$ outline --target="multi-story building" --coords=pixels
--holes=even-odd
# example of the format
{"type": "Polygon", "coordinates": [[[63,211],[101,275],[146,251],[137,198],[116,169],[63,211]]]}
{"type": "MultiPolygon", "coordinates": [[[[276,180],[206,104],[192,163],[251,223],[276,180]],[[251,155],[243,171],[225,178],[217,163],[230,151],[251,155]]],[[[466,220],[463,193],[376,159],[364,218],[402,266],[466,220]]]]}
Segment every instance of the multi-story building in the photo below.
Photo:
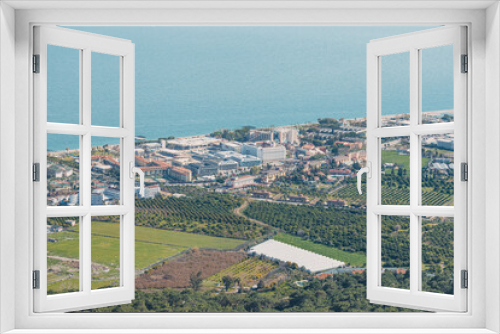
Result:
{"type": "Polygon", "coordinates": [[[114,188],[106,188],[103,193],[106,199],[112,201],[121,199],[120,198],[120,189],[114,188]]]}
{"type": "Polygon", "coordinates": [[[271,197],[271,193],[266,191],[261,191],[263,192],[256,192],[252,193],[252,197],[256,198],[265,199],[270,199],[271,197]]]}
{"type": "Polygon", "coordinates": [[[154,142],[152,143],[146,143],[139,145],[146,151],[156,151],[161,149],[162,147],[163,146],[159,143],[154,142]]]}
{"type": "Polygon", "coordinates": [[[201,136],[197,137],[191,137],[168,140],[167,144],[168,148],[171,148],[177,150],[186,150],[199,149],[206,148],[212,145],[217,145],[220,143],[220,139],[212,138],[210,137],[201,136]]]}
{"type": "Polygon", "coordinates": [[[339,163],[345,163],[350,162],[350,157],[348,156],[336,156],[332,158],[333,162],[341,164],[339,163]]]}
{"type": "MultiPolygon", "coordinates": [[[[154,198],[159,194],[161,193],[161,188],[158,186],[146,186],[144,189],[144,196],[141,198],[145,199],[149,199],[154,198]]],[[[135,194],[139,196],[140,198],[140,189],[141,188],[137,187],[135,189],[135,194]]]]}
{"type": "Polygon", "coordinates": [[[443,149],[452,151],[453,149],[454,151],[454,140],[452,139],[437,139],[437,147],[443,149]]]}
{"type": "Polygon", "coordinates": [[[103,205],[104,203],[104,196],[102,192],[93,192],[91,195],[91,205],[103,205]]]}
{"type": "Polygon", "coordinates": [[[250,155],[261,159],[263,163],[275,161],[284,161],[286,158],[286,148],[282,145],[262,143],[257,143],[255,144],[244,144],[242,150],[242,154],[250,155]]]}
{"type": "Polygon", "coordinates": [[[243,168],[247,168],[255,166],[259,166],[262,164],[262,160],[259,158],[253,156],[247,155],[240,155],[238,156],[232,156],[231,159],[236,161],[239,165],[239,166],[243,168]]]}
{"type": "Polygon", "coordinates": [[[285,127],[287,128],[280,128],[276,130],[277,134],[277,138],[281,144],[287,143],[290,144],[299,144],[298,131],[296,128],[291,128],[285,127]]]}
{"type": "Polygon", "coordinates": [[[220,172],[233,170],[238,169],[238,164],[236,161],[232,160],[220,160],[222,161],[217,161],[218,167],[220,172]]]}
{"type": "Polygon", "coordinates": [[[224,141],[226,142],[221,142],[220,146],[222,150],[232,151],[237,152],[241,152],[242,146],[242,144],[234,142],[228,142],[224,141]]]}
{"type": "Polygon", "coordinates": [[[117,160],[110,156],[105,156],[107,157],[103,157],[103,160],[104,164],[108,165],[115,169],[120,169],[120,164],[117,160]]]}
{"type": "Polygon", "coordinates": [[[217,175],[218,173],[218,167],[215,165],[205,161],[206,162],[199,162],[191,163],[188,165],[192,172],[196,175],[200,177],[205,176],[217,175]]]}
{"type": "Polygon", "coordinates": [[[74,171],[70,168],[66,168],[59,165],[52,164],[54,165],[50,165],[47,169],[47,177],[50,178],[54,177],[57,178],[68,177],[72,175],[74,171]]]}
{"type": "Polygon", "coordinates": [[[271,131],[255,130],[251,130],[249,133],[249,141],[255,141],[253,142],[264,141],[272,141],[273,139],[273,132],[271,131]]]}
{"type": "Polygon", "coordinates": [[[287,133],[287,138],[286,136],[287,143],[294,144],[299,144],[298,131],[297,129],[293,128],[291,128],[287,133]]]}
{"type": "Polygon", "coordinates": [[[228,185],[233,188],[240,188],[249,186],[254,185],[255,177],[253,176],[247,175],[249,176],[243,176],[234,178],[228,181],[228,185]]]}
{"type": "Polygon", "coordinates": [[[186,168],[173,166],[172,168],[168,169],[168,175],[173,178],[180,181],[185,182],[191,182],[192,180],[192,171],[186,168]]]}

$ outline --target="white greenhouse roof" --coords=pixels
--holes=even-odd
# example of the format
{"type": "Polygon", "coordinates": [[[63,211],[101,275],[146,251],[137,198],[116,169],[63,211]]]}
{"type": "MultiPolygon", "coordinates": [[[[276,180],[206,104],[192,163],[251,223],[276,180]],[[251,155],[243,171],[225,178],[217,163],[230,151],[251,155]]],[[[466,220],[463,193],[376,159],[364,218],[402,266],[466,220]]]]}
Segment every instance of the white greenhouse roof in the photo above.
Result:
{"type": "Polygon", "coordinates": [[[268,240],[249,249],[249,253],[254,253],[258,255],[264,255],[269,258],[277,259],[286,262],[288,261],[296,264],[300,267],[304,267],[312,272],[316,272],[334,268],[337,268],[345,265],[346,263],[321,255],[290,245],[274,240],[268,240]]]}

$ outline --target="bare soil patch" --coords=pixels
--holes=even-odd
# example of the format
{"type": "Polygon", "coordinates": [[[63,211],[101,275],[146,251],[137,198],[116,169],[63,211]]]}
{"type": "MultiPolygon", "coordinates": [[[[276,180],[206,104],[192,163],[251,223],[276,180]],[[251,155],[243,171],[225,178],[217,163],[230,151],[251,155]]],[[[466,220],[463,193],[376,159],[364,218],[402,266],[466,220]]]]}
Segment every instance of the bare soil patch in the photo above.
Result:
{"type": "Polygon", "coordinates": [[[155,288],[183,288],[190,287],[190,277],[192,273],[196,274],[201,271],[201,278],[204,279],[215,274],[228,267],[241,261],[247,255],[243,252],[235,251],[200,250],[194,249],[182,256],[151,269],[147,272],[141,275],[136,278],[136,288],[142,289],[155,288]]]}

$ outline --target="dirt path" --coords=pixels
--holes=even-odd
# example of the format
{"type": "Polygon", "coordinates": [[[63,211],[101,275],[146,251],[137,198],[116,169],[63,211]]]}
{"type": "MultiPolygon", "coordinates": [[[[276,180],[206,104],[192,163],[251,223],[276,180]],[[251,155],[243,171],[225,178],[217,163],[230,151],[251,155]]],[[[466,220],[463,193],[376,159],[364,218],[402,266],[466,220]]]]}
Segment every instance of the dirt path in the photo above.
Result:
{"type": "Polygon", "coordinates": [[[234,209],[233,212],[236,215],[240,217],[245,218],[256,224],[267,227],[271,227],[271,226],[261,221],[250,218],[243,214],[243,211],[248,207],[249,203],[248,199],[247,201],[246,199],[243,204],[239,207],[234,209]]]}

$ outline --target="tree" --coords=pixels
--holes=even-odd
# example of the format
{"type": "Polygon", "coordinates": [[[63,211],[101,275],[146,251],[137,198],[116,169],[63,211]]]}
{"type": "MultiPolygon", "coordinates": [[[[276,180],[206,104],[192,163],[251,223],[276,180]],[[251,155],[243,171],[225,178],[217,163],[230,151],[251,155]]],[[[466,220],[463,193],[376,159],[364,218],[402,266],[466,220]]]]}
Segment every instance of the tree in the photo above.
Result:
{"type": "Polygon", "coordinates": [[[198,291],[201,287],[203,280],[201,277],[202,273],[203,272],[199,271],[195,274],[196,273],[191,273],[190,278],[190,284],[194,291],[198,291]]]}
{"type": "Polygon", "coordinates": [[[252,166],[254,167],[251,167],[250,172],[251,175],[257,175],[259,173],[260,169],[260,168],[256,166],[252,166]]]}
{"type": "Polygon", "coordinates": [[[222,281],[225,287],[226,291],[228,291],[232,286],[234,282],[234,280],[231,276],[227,276],[227,275],[223,277],[222,276],[222,281]]]}

